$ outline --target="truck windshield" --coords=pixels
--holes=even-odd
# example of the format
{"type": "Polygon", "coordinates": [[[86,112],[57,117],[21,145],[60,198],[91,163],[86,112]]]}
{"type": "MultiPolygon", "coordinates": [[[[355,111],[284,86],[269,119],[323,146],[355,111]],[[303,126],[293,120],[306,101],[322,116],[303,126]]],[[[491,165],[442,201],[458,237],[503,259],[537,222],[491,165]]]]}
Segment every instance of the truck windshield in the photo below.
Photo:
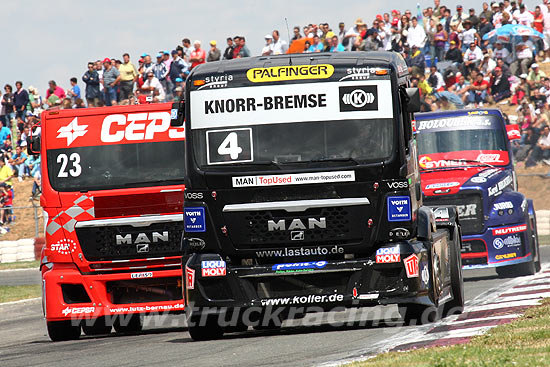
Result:
{"type": "Polygon", "coordinates": [[[270,165],[275,168],[280,164],[301,162],[302,163],[337,160],[361,162],[382,160],[391,156],[393,141],[393,119],[348,120],[307,122],[276,124],[253,125],[231,129],[202,129],[193,131],[195,157],[199,166],[205,168],[223,164],[237,164],[242,167],[248,165],[270,165]]]}
{"type": "Polygon", "coordinates": [[[506,135],[497,115],[477,115],[475,116],[466,116],[428,120],[417,120],[417,142],[420,157],[429,155],[433,157],[469,161],[496,164],[508,163],[507,154],[506,135]]]}
{"type": "Polygon", "coordinates": [[[47,162],[50,182],[53,188],[58,191],[81,191],[135,187],[183,184],[184,176],[184,140],[177,141],[144,143],[78,147],[67,149],[53,149],[47,151],[47,162]]]}

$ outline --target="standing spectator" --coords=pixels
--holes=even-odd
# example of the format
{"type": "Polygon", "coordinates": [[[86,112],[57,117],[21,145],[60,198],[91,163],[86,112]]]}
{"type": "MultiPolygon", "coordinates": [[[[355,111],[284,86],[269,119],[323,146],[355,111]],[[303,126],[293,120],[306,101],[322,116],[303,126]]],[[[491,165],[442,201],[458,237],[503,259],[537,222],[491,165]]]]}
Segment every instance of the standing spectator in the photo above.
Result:
{"type": "Polygon", "coordinates": [[[178,54],[176,50],[172,50],[172,62],[170,67],[169,74],[171,80],[173,84],[172,88],[176,88],[177,79],[184,80],[186,75],[189,71],[189,66],[178,54]]]}
{"type": "Polygon", "coordinates": [[[0,184],[7,184],[11,186],[12,186],[12,181],[10,180],[14,177],[14,173],[12,169],[7,165],[5,159],[7,158],[4,156],[0,156],[0,184]]]}
{"type": "Polygon", "coordinates": [[[462,5],[457,5],[456,8],[456,13],[455,15],[451,17],[450,23],[451,27],[452,25],[456,25],[459,32],[462,32],[463,28],[463,21],[465,21],[468,17],[464,12],[463,14],[463,9],[462,5]]]}
{"type": "Polygon", "coordinates": [[[113,67],[110,59],[106,57],[103,61],[104,69],[103,76],[104,96],[105,106],[112,106],[117,104],[117,91],[116,93],[117,86],[121,78],[119,71],[114,67],[113,67]]]}
{"type": "Polygon", "coordinates": [[[217,47],[217,43],[215,40],[211,40],[213,41],[210,41],[210,47],[211,47],[208,53],[207,60],[207,62],[218,61],[221,59],[221,53],[219,49],[217,47]]]}
{"type": "Polygon", "coordinates": [[[154,65],[151,59],[151,56],[147,54],[146,53],[144,57],[143,55],[143,73],[146,74],[150,72],[152,72],[154,65]]]}
{"type": "MultiPolygon", "coordinates": [[[[490,23],[492,22],[492,18],[493,14],[487,2],[484,2],[482,5],[483,10],[480,14],[480,20],[481,22],[481,17],[485,17],[486,20],[490,23]]],[[[481,30],[480,28],[480,32],[481,34],[481,30]]]]}
{"type": "Polygon", "coordinates": [[[120,100],[126,100],[133,96],[134,83],[138,77],[138,72],[134,64],[130,60],[130,55],[127,53],[123,53],[123,62],[120,66],[118,70],[120,74],[120,100]]]}
{"type": "Polygon", "coordinates": [[[194,49],[190,54],[189,60],[191,63],[191,69],[195,68],[197,66],[206,62],[206,52],[202,49],[201,48],[201,42],[197,39],[194,43],[194,49]]]}
{"type": "MultiPolygon", "coordinates": [[[[339,39],[339,43],[343,44],[344,47],[346,47],[345,40],[345,36],[346,32],[345,27],[345,23],[343,22],[339,22],[339,29],[337,35],[339,39]]],[[[346,42],[349,43],[349,40],[346,42]]]]}
{"type": "Polygon", "coordinates": [[[224,51],[223,58],[224,60],[228,60],[233,58],[233,52],[234,46],[233,39],[230,37],[228,37],[226,41],[227,41],[227,46],[225,50],[224,51]]]}
{"type": "Polygon", "coordinates": [[[420,51],[425,47],[427,37],[423,27],[419,25],[416,17],[413,17],[411,26],[408,28],[408,32],[407,41],[411,47],[417,46],[420,51]]]}
{"type": "MultiPolygon", "coordinates": [[[[1,125],[0,126],[4,126],[5,122],[5,107],[3,103],[0,103],[0,121],[1,125]]],[[[0,90],[0,100],[3,102],[2,94],[0,90]]],[[[0,143],[1,145],[1,141],[0,143]]]]}
{"type": "Polygon", "coordinates": [[[295,40],[302,38],[300,32],[300,28],[297,26],[296,25],[293,29],[293,36],[290,41],[291,45],[295,40]]]}
{"type": "Polygon", "coordinates": [[[190,39],[186,38],[185,37],[182,41],[183,48],[182,46],[181,48],[183,51],[183,59],[188,62],[190,62],[191,52],[192,52],[190,39]]]}
{"type": "Polygon", "coordinates": [[[435,57],[439,60],[437,61],[443,61],[444,59],[445,51],[445,47],[448,40],[448,36],[447,32],[443,29],[443,26],[440,22],[436,27],[436,31],[434,35],[434,37],[435,57]]]}
{"type": "Polygon", "coordinates": [[[76,104],[76,100],[81,98],[81,92],[80,88],[77,84],[77,78],[73,76],[70,80],[71,87],[67,92],[67,94],[71,99],[74,105],[75,102],[76,104]]]}
{"type": "Polygon", "coordinates": [[[239,58],[245,57],[249,57],[252,55],[251,54],[247,46],[246,45],[246,41],[244,36],[238,36],[240,48],[237,56],[239,58]]]}
{"type": "Polygon", "coordinates": [[[14,99],[12,86],[7,83],[4,87],[5,92],[1,103],[4,108],[4,126],[11,126],[11,121],[15,118],[14,103],[14,99]]]}
{"type": "Polygon", "coordinates": [[[343,41],[341,41],[344,46],[345,46],[346,50],[351,51],[356,37],[360,35],[359,27],[363,26],[366,24],[362,21],[361,17],[355,21],[355,22],[354,26],[349,29],[345,34],[343,41]]]}
{"type": "Polygon", "coordinates": [[[156,57],[157,61],[153,68],[153,73],[158,80],[161,84],[169,100],[171,97],[171,90],[168,85],[167,80],[168,75],[169,71],[166,67],[166,65],[164,62],[162,53],[158,53],[156,57]]]}
{"type": "Polygon", "coordinates": [[[39,116],[42,111],[42,107],[43,103],[42,98],[39,94],[37,89],[33,86],[29,86],[28,90],[29,92],[29,105],[27,106],[27,110],[32,112],[33,114],[34,115],[39,116]]]}
{"type": "Polygon", "coordinates": [[[468,19],[463,22],[464,31],[459,36],[462,42],[462,51],[465,53],[473,42],[475,45],[481,45],[481,41],[480,37],[475,28],[472,27],[472,24],[468,19]]]}
{"type": "Polygon", "coordinates": [[[288,51],[288,46],[287,42],[281,39],[278,30],[274,30],[272,33],[273,41],[273,54],[275,55],[284,54],[288,51]]]}
{"type": "Polygon", "coordinates": [[[16,118],[19,118],[25,122],[27,106],[29,102],[28,92],[23,88],[23,84],[20,80],[15,83],[16,86],[16,90],[14,94],[14,106],[16,113],[16,118]]]}
{"type": "Polygon", "coordinates": [[[96,107],[99,105],[100,97],[100,81],[98,72],[95,69],[94,63],[90,62],[88,64],[88,70],[84,74],[82,78],[83,81],[86,85],[85,94],[87,102],[89,107],[96,107]]]}
{"type": "Polygon", "coordinates": [[[268,34],[265,37],[265,41],[266,43],[262,50],[262,56],[268,56],[273,54],[273,45],[272,41],[273,41],[272,35],[268,34]]]}
{"type": "Polygon", "coordinates": [[[528,11],[526,9],[524,4],[520,4],[519,11],[516,11],[513,16],[517,23],[529,27],[531,27],[534,20],[534,16],[528,11]]]}
{"type": "Polygon", "coordinates": [[[485,15],[481,14],[480,17],[479,31],[478,33],[482,43],[481,44],[483,49],[486,49],[489,43],[489,41],[483,41],[483,36],[488,33],[493,29],[492,23],[490,23],[488,19],[485,15]]]}
{"type": "Polygon", "coordinates": [[[49,98],[52,94],[56,96],[60,99],[62,99],[66,98],[66,96],[65,92],[62,87],[57,86],[56,82],[53,80],[48,81],[49,87],[46,94],[46,98],[49,98]]]}
{"type": "Polygon", "coordinates": [[[543,26],[544,44],[545,58],[543,63],[550,63],[550,3],[546,0],[544,0],[544,4],[540,5],[541,12],[543,16],[543,26]]]}
{"type": "Polygon", "coordinates": [[[473,25],[471,26],[477,30],[480,22],[480,20],[478,16],[476,16],[474,8],[470,8],[469,11],[469,16],[465,19],[467,20],[473,25]]]}

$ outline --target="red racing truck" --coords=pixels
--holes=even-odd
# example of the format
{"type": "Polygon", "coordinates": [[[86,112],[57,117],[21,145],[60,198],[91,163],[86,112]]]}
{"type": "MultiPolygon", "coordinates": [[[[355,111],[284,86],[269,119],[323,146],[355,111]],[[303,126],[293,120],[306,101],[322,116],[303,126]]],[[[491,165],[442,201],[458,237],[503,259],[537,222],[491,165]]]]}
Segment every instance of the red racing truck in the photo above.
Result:
{"type": "Polygon", "coordinates": [[[89,109],[46,111],[41,115],[41,136],[31,137],[30,150],[42,154],[42,191],[41,202],[44,212],[46,244],[42,252],[41,266],[43,293],[43,308],[49,336],[54,341],[80,338],[81,330],[88,335],[109,333],[114,325],[116,332],[134,332],[142,329],[141,315],[159,312],[180,312],[184,309],[180,247],[183,225],[182,211],[184,196],[184,128],[170,127],[170,104],[150,104],[89,109]]]}

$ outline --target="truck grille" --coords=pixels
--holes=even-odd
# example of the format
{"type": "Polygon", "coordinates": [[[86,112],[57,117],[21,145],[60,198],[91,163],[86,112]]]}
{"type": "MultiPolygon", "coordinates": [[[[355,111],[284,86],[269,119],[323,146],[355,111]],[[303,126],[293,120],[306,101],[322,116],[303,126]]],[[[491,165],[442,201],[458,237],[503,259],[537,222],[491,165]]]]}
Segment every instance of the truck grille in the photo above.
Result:
{"type": "Polygon", "coordinates": [[[444,205],[448,205],[457,206],[461,226],[463,234],[467,235],[481,233],[484,227],[483,212],[483,203],[480,193],[461,193],[456,195],[436,196],[432,196],[426,197],[424,203],[431,206],[444,205]]]}
{"type": "Polygon", "coordinates": [[[227,224],[228,232],[232,242],[237,249],[253,249],[270,248],[274,245],[292,245],[301,246],[305,245],[332,244],[344,245],[348,243],[358,243],[366,236],[367,228],[365,218],[369,218],[363,206],[352,206],[350,207],[330,207],[318,209],[312,209],[298,213],[290,213],[283,211],[257,211],[228,213],[224,214],[227,224]],[[319,228],[315,226],[310,229],[307,221],[312,218],[317,220],[324,218],[326,222],[326,228],[319,228]],[[284,220],[284,228],[268,231],[268,221],[279,223],[284,220]],[[307,228],[292,228],[293,220],[307,228]]]}
{"type": "Polygon", "coordinates": [[[155,223],[145,227],[133,227],[128,225],[120,226],[105,226],[76,228],[76,232],[83,254],[87,260],[92,261],[121,260],[147,258],[161,256],[175,256],[180,255],[180,245],[183,228],[182,222],[168,222],[166,223],[155,223]],[[155,231],[160,234],[167,232],[168,237],[168,241],[153,235],[155,231]],[[117,235],[124,238],[131,238],[131,241],[118,241],[123,243],[117,244],[117,235]]]}

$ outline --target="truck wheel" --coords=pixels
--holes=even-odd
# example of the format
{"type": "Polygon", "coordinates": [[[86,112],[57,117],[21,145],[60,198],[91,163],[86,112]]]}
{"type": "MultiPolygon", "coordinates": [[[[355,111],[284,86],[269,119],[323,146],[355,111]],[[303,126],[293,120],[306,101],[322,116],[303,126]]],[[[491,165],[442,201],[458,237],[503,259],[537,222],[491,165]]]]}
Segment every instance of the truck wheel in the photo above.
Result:
{"type": "Polygon", "coordinates": [[[537,227],[536,222],[536,215],[534,215],[533,218],[530,218],[529,225],[530,223],[532,242],[533,245],[532,248],[536,255],[535,256],[535,272],[539,272],[541,270],[540,251],[539,244],[537,227]]]}
{"type": "Polygon", "coordinates": [[[460,251],[462,240],[461,233],[459,227],[455,225],[453,238],[450,244],[450,252],[451,256],[450,263],[451,287],[453,299],[445,304],[444,309],[444,315],[446,316],[463,313],[464,307],[464,289],[462,269],[461,251],[460,251]]]}
{"type": "Polygon", "coordinates": [[[224,332],[223,328],[218,324],[217,315],[215,316],[211,316],[206,319],[206,322],[200,322],[200,318],[194,322],[190,322],[190,326],[188,328],[189,333],[191,337],[194,341],[198,341],[213,340],[221,338],[223,336],[224,332]]]}
{"type": "Polygon", "coordinates": [[[48,334],[51,340],[55,342],[60,341],[74,340],[79,339],[81,332],[80,325],[73,325],[71,320],[64,321],[55,321],[47,322],[47,326],[48,334]]]}
{"type": "Polygon", "coordinates": [[[111,331],[111,325],[106,325],[105,317],[100,317],[96,319],[83,320],[82,327],[84,334],[89,336],[109,334],[111,331]]]}
{"type": "Polygon", "coordinates": [[[399,304],[398,309],[404,321],[404,325],[422,325],[434,322],[439,318],[438,311],[436,307],[416,304],[399,304]]]}
{"type": "Polygon", "coordinates": [[[133,314],[131,315],[120,315],[115,319],[113,324],[114,328],[117,333],[137,333],[141,331],[143,326],[140,314],[133,314]]]}

